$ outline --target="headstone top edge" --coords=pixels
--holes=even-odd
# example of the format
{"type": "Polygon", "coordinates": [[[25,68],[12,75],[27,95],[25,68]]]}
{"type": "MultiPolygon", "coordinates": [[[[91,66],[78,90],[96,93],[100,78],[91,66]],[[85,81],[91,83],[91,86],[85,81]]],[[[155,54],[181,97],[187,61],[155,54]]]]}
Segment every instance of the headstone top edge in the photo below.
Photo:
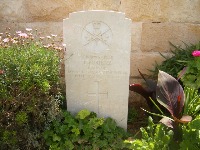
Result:
{"type": "MultiPolygon", "coordinates": [[[[96,13],[94,12],[106,13],[119,14],[123,16],[125,17],[123,18],[127,18],[125,16],[125,12],[116,11],[110,10],[81,10],[83,11],[78,11],[70,13],[69,12],[69,17],[62,19],[65,20],[66,20],[71,18],[82,13],[96,13]]],[[[129,19],[128,17],[127,19],[129,19]]]]}
{"type": "Polygon", "coordinates": [[[70,13],[68,14],[73,14],[87,12],[106,12],[115,13],[119,13],[126,14],[123,12],[111,10],[80,10],[82,11],[78,11],[70,13]]]}

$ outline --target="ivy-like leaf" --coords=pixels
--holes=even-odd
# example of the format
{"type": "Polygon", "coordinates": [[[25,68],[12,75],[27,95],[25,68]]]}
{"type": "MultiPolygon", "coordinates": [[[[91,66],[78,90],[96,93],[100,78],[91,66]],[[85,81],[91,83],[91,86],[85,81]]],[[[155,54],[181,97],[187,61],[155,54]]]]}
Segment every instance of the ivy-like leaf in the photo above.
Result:
{"type": "Polygon", "coordinates": [[[182,110],[184,103],[184,93],[183,89],[179,83],[175,78],[168,74],[162,71],[159,71],[158,78],[158,80],[156,92],[156,96],[159,103],[165,107],[171,114],[173,116],[179,119],[180,119],[180,114],[182,110]]]}
{"type": "Polygon", "coordinates": [[[77,115],[76,114],[76,118],[83,119],[84,119],[89,116],[91,112],[89,110],[85,109],[84,109],[80,111],[79,111],[77,115]]]}
{"type": "Polygon", "coordinates": [[[77,137],[79,135],[80,133],[80,132],[79,128],[75,127],[71,130],[77,137]]]}
{"type": "Polygon", "coordinates": [[[60,137],[55,134],[53,136],[53,141],[60,141],[62,139],[60,137]]]}
{"type": "MultiPolygon", "coordinates": [[[[200,127],[200,118],[198,118],[194,119],[191,123],[190,121],[189,126],[191,129],[198,129],[199,131],[200,127]]],[[[199,134],[200,134],[200,133],[199,132],[199,134]]]]}

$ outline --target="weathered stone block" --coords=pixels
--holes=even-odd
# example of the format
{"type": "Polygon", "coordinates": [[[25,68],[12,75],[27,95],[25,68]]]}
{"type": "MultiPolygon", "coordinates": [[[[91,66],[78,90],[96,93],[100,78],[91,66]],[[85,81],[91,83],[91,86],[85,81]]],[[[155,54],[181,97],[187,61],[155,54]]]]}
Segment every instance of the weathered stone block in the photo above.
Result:
{"type": "Polygon", "coordinates": [[[25,1],[23,0],[19,0],[15,1],[11,0],[1,0],[0,3],[0,22],[13,21],[19,21],[25,19],[26,13],[24,11],[24,7],[25,7],[23,2],[25,1]]]}
{"type": "Polygon", "coordinates": [[[134,21],[155,22],[164,22],[168,21],[173,22],[183,22],[183,23],[187,22],[196,23],[200,23],[200,1],[198,0],[194,1],[182,0],[175,0],[177,1],[168,0],[122,0],[120,10],[125,12],[129,18],[130,18],[134,21]]]}
{"type": "Polygon", "coordinates": [[[142,36],[141,38],[142,32],[142,22],[133,22],[132,25],[132,36],[131,40],[132,38],[131,44],[132,42],[131,47],[131,51],[134,52],[140,52],[141,50],[141,40],[142,36]]]}
{"type": "Polygon", "coordinates": [[[29,0],[20,0],[16,1],[10,0],[0,0],[0,21],[6,21],[29,22],[56,21],[62,21],[62,19],[68,17],[68,14],[75,11],[90,10],[111,10],[125,12],[127,16],[134,21],[153,22],[164,22],[168,21],[175,22],[200,23],[200,1],[198,0],[188,1],[190,0],[179,0],[175,1],[169,0],[100,0],[102,1],[96,0],[39,0],[35,1],[29,0]]]}
{"type": "Polygon", "coordinates": [[[142,31],[141,38],[142,36],[141,45],[141,51],[146,52],[169,52],[171,47],[169,43],[170,42],[171,42],[175,45],[184,46],[184,42],[188,44],[191,43],[195,44],[196,43],[199,41],[200,33],[200,24],[179,23],[143,23],[142,26],[142,31]]]}
{"type": "Polygon", "coordinates": [[[154,69],[155,62],[159,63],[163,61],[165,59],[158,53],[133,53],[132,51],[131,56],[131,69],[130,67],[131,73],[131,77],[141,77],[138,71],[138,69],[145,75],[149,75],[150,73],[150,71],[148,70],[154,69]]]}

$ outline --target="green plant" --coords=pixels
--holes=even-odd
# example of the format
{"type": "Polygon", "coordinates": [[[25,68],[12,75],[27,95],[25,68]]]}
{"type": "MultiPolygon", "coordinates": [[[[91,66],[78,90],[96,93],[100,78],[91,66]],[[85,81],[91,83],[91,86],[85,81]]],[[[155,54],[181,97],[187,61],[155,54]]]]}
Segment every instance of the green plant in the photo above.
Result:
{"type": "Polygon", "coordinates": [[[54,45],[52,45],[47,48],[43,46],[42,42],[37,35],[33,36],[31,29],[27,29],[28,33],[18,32],[15,36],[8,32],[0,35],[0,99],[0,149],[45,149],[44,144],[44,140],[41,134],[45,129],[45,126],[58,114],[60,110],[59,106],[62,98],[59,80],[60,60],[59,55],[60,51],[56,50],[54,45]]]}
{"type": "Polygon", "coordinates": [[[189,88],[186,88],[184,89],[185,93],[185,103],[184,114],[188,114],[192,116],[193,116],[194,119],[186,126],[182,126],[182,131],[183,135],[182,139],[183,138],[180,144],[180,150],[190,150],[188,149],[196,150],[200,149],[200,117],[199,113],[200,107],[200,95],[199,95],[197,90],[189,88]]]}
{"type": "Polygon", "coordinates": [[[192,61],[194,58],[191,54],[195,49],[199,49],[200,43],[200,42],[196,44],[191,44],[189,45],[185,43],[185,48],[183,48],[176,46],[171,43],[170,43],[174,49],[172,50],[171,51],[171,52],[173,56],[169,57],[167,57],[161,54],[161,56],[165,58],[165,60],[160,64],[155,63],[155,70],[151,71],[153,73],[153,77],[155,77],[156,79],[159,70],[161,70],[171,75],[176,78],[177,77],[179,72],[186,66],[188,61],[192,61]]]}
{"type": "Polygon", "coordinates": [[[183,139],[181,143],[180,144],[180,150],[199,150],[200,148],[200,116],[198,115],[194,120],[189,123],[188,124],[187,126],[183,126],[183,139]]]}
{"type": "Polygon", "coordinates": [[[193,60],[187,61],[187,69],[184,75],[181,79],[181,80],[185,86],[190,87],[196,89],[200,89],[200,77],[199,79],[200,75],[200,57],[195,57],[193,60]]]}
{"type": "Polygon", "coordinates": [[[162,128],[162,132],[159,132],[162,136],[157,139],[158,130],[156,128],[161,129],[162,125],[158,124],[157,125],[153,124],[151,117],[147,129],[141,128],[142,135],[142,139],[136,139],[132,141],[128,141],[128,143],[131,143],[131,149],[146,149],[153,150],[162,149],[179,150],[177,149],[183,150],[187,150],[192,149],[196,150],[200,148],[200,132],[199,128],[200,120],[199,114],[200,106],[200,97],[197,90],[185,87],[185,93],[177,80],[173,77],[163,71],[159,71],[156,92],[157,101],[162,105],[169,111],[172,118],[167,117],[159,107],[154,103],[159,110],[161,114],[152,113],[145,110],[147,112],[151,114],[156,116],[163,117],[160,122],[167,126],[164,128],[162,128]],[[162,141],[160,147],[155,143],[160,140],[165,142],[165,140],[161,138],[165,137],[165,139],[168,135],[167,142],[163,145],[162,141]],[[191,116],[185,116],[189,114],[191,116]],[[172,128],[172,130],[169,129],[172,128]],[[193,116],[193,121],[192,119],[193,116]]]}
{"type": "Polygon", "coordinates": [[[175,141],[180,142],[182,137],[181,138],[182,133],[180,125],[180,123],[187,123],[191,121],[192,119],[192,117],[187,115],[183,115],[183,108],[185,101],[184,93],[183,89],[177,80],[170,75],[162,71],[159,71],[158,78],[157,88],[156,93],[157,101],[168,110],[170,114],[173,119],[165,116],[159,121],[161,122],[167,126],[173,128],[174,133],[174,137],[175,141]]]}
{"type": "Polygon", "coordinates": [[[148,125],[145,130],[145,128],[141,128],[140,130],[142,134],[142,138],[140,139],[126,140],[125,143],[127,143],[130,145],[129,149],[138,150],[168,150],[169,148],[169,143],[172,141],[173,137],[173,131],[168,129],[167,128],[167,127],[161,124],[155,124],[154,125],[153,120],[150,116],[149,118],[148,121],[148,125]]]}
{"type": "Polygon", "coordinates": [[[43,135],[46,141],[46,144],[50,147],[48,148],[54,150],[73,149],[109,149],[122,149],[126,147],[126,146],[123,142],[124,139],[127,138],[128,134],[124,131],[124,129],[117,127],[115,121],[110,118],[97,118],[95,113],[91,112],[87,110],[81,110],[74,118],[69,112],[65,111],[63,112],[58,116],[56,118],[49,127],[50,128],[46,130],[43,135]]]}
{"type": "Polygon", "coordinates": [[[154,124],[152,119],[153,118],[149,117],[149,122],[147,127],[145,128],[141,128],[140,130],[142,134],[142,135],[141,139],[125,140],[126,141],[124,142],[129,144],[129,149],[140,150],[147,150],[145,149],[152,150],[179,150],[199,150],[200,148],[200,117],[199,114],[196,118],[187,124],[181,126],[182,130],[182,139],[179,143],[173,140],[174,132],[165,126],[161,124],[154,124]]]}
{"type": "Polygon", "coordinates": [[[155,102],[156,102],[155,99],[156,99],[155,94],[156,96],[156,86],[157,82],[153,80],[149,79],[146,79],[143,74],[139,71],[139,68],[138,71],[139,72],[141,76],[144,80],[147,86],[148,87],[145,87],[140,84],[130,84],[129,86],[129,90],[132,91],[133,91],[139,94],[144,97],[150,109],[152,110],[155,102]]]}
{"type": "Polygon", "coordinates": [[[191,88],[185,87],[184,89],[185,97],[185,101],[183,114],[187,115],[185,114],[187,114],[195,118],[197,114],[198,116],[200,109],[200,95],[199,95],[197,90],[191,88]]]}
{"type": "Polygon", "coordinates": [[[134,122],[135,121],[137,116],[138,116],[138,114],[135,108],[133,107],[132,107],[128,109],[128,123],[134,122]]]}
{"type": "Polygon", "coordinates": [[[177,80],[170,75],[162,71],[159,71],[158,78],[157,88],[156,93],[157,101],[169,111],[173,119],[174,123],[172,123],[172,120],[167,118],[166,117],[162,119],[162,122],[168,126],[171,127],[175,126],[179,123],[183,123],[191,121],[191,116],[182,116],[183,107],[185,102],[185,97],[183,89],[177,80]]]}

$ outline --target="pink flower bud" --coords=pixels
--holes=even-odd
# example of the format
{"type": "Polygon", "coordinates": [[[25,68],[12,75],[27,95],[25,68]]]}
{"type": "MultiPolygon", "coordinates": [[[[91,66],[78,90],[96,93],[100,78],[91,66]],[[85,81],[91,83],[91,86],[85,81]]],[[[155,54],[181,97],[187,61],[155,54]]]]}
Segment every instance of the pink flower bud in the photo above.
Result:
{"type": "Polygon", "coordinates": [[[0,70],[0,75],[3,74],[4,74],[4,70],[0,70]]]}
{"type": "Polygon", "coordinates": [[[200,57],[200,50],[194,50],[192,53],[193,56],[196,57],[200,57]]]}
{"type": "Polygon", "coordinates": [[[25,33],[21,33],[17,35],[21,36],[20,37],[24,38],[28,38],[28,35],[25,33]]]}

